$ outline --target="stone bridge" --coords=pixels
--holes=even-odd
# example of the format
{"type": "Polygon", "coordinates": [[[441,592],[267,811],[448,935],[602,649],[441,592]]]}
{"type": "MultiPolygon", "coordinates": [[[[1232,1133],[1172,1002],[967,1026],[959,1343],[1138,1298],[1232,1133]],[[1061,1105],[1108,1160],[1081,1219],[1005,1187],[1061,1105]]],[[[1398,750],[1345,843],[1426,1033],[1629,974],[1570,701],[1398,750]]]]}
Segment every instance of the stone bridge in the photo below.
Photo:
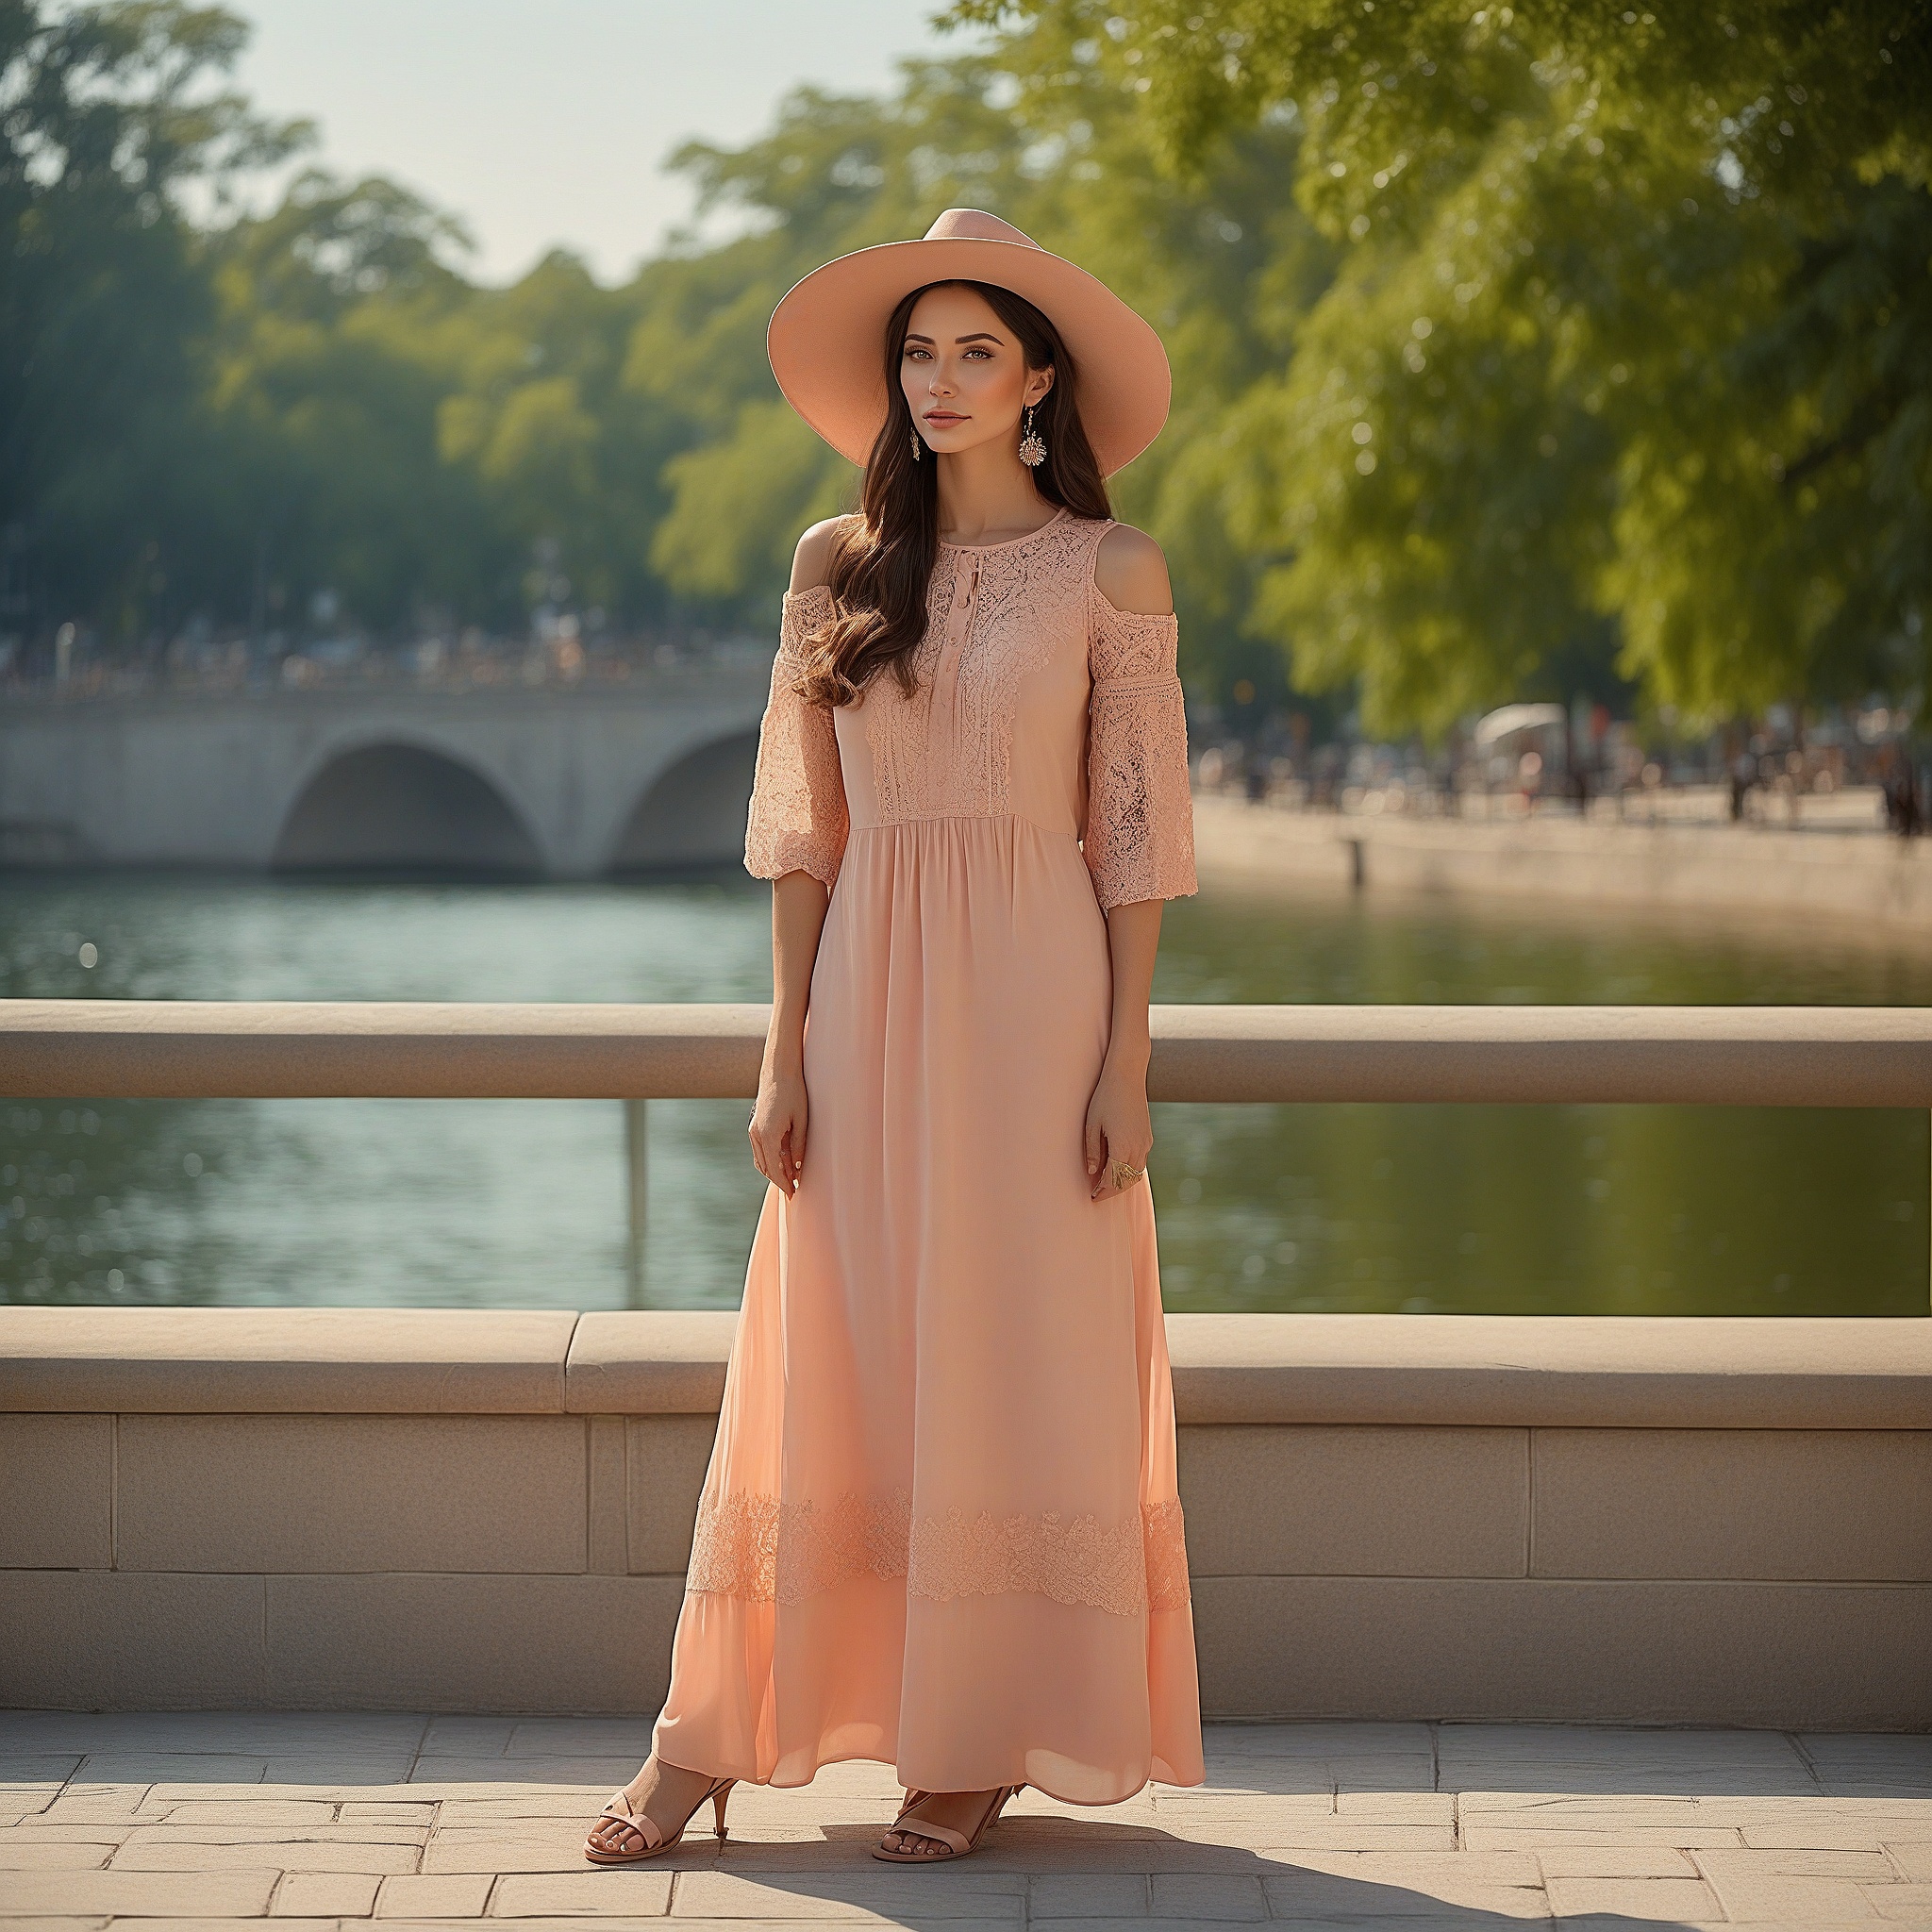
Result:
{"type": "Polygon", "coordinates": [[[741,854],[770,656],[749,649],[695,665],[656,668],[615,685],[450,691],[384,688],[13,701],[0,710],[0,865],[192,866],[243,870],[408,870],[569,878],[729,863],[741,854]]]}

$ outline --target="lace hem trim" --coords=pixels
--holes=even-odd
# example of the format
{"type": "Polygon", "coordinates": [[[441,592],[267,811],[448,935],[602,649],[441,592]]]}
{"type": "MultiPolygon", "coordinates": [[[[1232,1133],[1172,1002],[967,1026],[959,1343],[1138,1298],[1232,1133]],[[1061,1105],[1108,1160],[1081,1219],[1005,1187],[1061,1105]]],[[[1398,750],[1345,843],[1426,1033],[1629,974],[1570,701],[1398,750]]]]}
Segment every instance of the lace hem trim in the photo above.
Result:
{"type": "Polygon", "coordinates": [[[707,1496],[699,1509],[686,1590],[765,1602],[794,1603],[862,1574],[905,1579],[908,1594],[939,1601],[1021,1591],[1121,1615],[1184,1608],[1190,1602],[1182,1509],[1177,1498],[1142,1506],[1138,1516],[1105,1524],[1090,1514],[1065,1519],[1058,1513],[1003,1516],[958,1509],[916,1518],[904,1490],[883,1498],[849,1494],[828,1506],[740,1491],[716,1499],[707,1496]]]}

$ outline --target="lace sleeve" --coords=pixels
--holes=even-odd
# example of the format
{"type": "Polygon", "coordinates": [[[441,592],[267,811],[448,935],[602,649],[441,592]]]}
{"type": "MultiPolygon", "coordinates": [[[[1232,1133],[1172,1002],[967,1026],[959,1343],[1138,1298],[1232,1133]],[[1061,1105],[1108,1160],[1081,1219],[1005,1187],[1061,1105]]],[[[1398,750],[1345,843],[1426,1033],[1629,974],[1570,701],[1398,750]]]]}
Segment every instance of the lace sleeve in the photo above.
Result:
{"type": "Polygon", "coordinates": [[[1125,903],[1188,895],[1197,891],[1183,694],[1176,672],[1177,619],[1174,616],[1121,612],[1095,586],[1091,591],[1089,801],[1083,849],[1102,910],[1125,903]]]}
{"type": "Polygon", "coordinates": [[[762,718],[745,842],[744,866],[754,876],[774,879],[791,871],[806,870],[829,887],[835,882],[846,841],[849,822],[834,725],[830,711],[799,698],[790,688],[805,663],[804,639],[831,608],[830,591],[821,587],[783,597],[779,647],[774,661],[769,698],[762,718]]]}

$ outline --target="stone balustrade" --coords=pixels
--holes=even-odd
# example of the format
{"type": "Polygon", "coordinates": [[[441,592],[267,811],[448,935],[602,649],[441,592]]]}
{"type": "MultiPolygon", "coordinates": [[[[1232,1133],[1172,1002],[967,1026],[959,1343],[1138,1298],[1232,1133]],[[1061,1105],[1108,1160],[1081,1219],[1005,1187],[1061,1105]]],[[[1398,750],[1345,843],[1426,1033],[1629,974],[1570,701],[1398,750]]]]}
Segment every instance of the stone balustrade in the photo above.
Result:
{"type": "MultiPolygon", "coordinates": [[[[1204,1702],[1212,1717],[1634,1721],[1839,1730],[1932,1726],[1932,1321],[1180,1314],[1168,1317],[1204,1702]]],[[[0,1315],[0,1706],[623,1712],[656,1708],[735,1320],[730,1314],[14,1307],[0,1315]]]]}
{"type": "MultiPolygon", "coordinates": [[[[1148,1090],[1155,1101],[1721,1105],[1932,1108],[1932,1008],[1736,1006],[1218,1005],[1155,1004],[1148,1090]]],[[[753,1096],[771,1008],[753,1003],[569,1004],[127,1001],[0,999],[0,1095],[25,1097],[703,1098],[753,1096]]]]}

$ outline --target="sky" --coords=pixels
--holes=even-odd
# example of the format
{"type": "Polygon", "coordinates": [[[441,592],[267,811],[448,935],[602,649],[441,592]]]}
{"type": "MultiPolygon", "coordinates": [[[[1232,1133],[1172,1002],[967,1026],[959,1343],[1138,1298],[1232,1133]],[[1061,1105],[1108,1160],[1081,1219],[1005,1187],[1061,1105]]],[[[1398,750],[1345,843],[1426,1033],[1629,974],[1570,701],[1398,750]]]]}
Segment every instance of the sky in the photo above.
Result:
{"type": "Polygon", "coordinates": [[[602,280],[619,280],[694,212],[685,182],[661,171],[666,155],[691,135],[736,146],[763,130],[782,95],[806,79],[845,93],[891,88],[898,58],[967,52],[978,35],[935,33],[927,24],[942,0],[229,0],[255,29],[235,78],[264,111],[318,122],[321,163],[345,175],[383,172],[462,218],[479,246],[465,268],[485,282],[509,281],[558,243],[582,253],[602,280]]]}

